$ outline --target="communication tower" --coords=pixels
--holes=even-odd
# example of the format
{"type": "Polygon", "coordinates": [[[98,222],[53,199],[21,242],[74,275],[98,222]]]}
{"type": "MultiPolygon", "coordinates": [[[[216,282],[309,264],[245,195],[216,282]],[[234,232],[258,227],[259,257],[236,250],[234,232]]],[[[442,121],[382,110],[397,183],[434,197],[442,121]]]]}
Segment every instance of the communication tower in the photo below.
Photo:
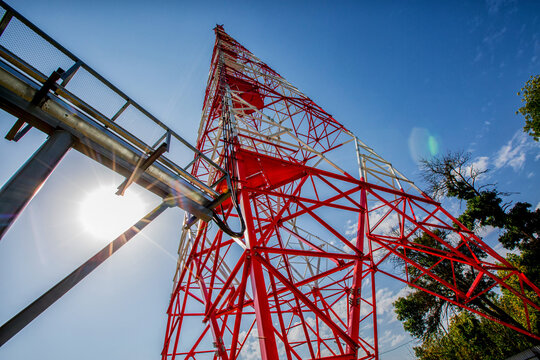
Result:
{"type": "Polygon", "coordinates": [[[511,318],[504,321],[478,305],[478,299],[496,286],[516,294],[526,311],[540,308],[526,296],[526,288],[540,292],[526,277],[460,223],[450,214],[319,106],[225,32],[223,26],[218,26],[197,141],[197,149],[232,174],[228,184],[211,168],[196,162],[192,175],[210,185],[231,193],[232,197],[214,211],[216,222],[236,223],[238,233],[226,231],[203,221],[196,223],[187,215],[181,240],[162,359],[231,359],[258,357],[265,359],[378,359],[376,277],[386,276],[532,336],[529,318],[528,329],[519,328],[511,318]],[[465,265],[471,269],[465,283],[452,275],[465,265]],[[433,244],[419,244],[412,241],[424,232],[432,237],[433,244]],[[437,260],[426,268],[421,261],[426,257],[437,260]],[[522,287],[516,290],[507,284],[513,278],[522,287]],[[436,289],[428,286],[426,279],[440,283],[436,289]]]}

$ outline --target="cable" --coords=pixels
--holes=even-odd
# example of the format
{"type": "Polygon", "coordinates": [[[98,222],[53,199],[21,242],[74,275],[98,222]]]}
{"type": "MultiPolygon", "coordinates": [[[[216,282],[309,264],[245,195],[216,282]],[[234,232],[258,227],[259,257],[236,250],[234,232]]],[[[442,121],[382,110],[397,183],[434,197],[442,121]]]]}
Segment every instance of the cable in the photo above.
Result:
{"type": "Polygon", "coordinates": [[[236,174],[236,167],[234,163],[233,150],[234,145],[233,140],[235,137],[231,122],[225,114],[229,114],[228,107],[225,96],[223,97],[222,112],[222,124],[224,132],[225,141],[224,150],[225,168],[227,172],[226,177],[227,185],[231,192],[231,201],[237,212],[241,225],[241,230],[238,232],[233,231],[225,221],[221,219],[217,213],[213,210],[213,219],[220,229],[231,237],[235,237],[237,238],[242,237],[246,229],[246,225],[239,205],[237,199],[237,189],[231,180],[231,172],[234,179],[237,179],[236,174]]]}
{"type": "Polygon", "coordinates": [[[232,237],[238,238],[243,236],[246,228],[245,222],[242,215],[241,210],[237,201],[236,196],[236,189],[233,189],[229,174],[228,173],[227,178],[227,184],[231,192],[231,200],[238,214],[239,219],[241,223],[241,230],[238,232],[233,231],[217,214],[214,210],[213,213],[213,219],[220,229],[227,234],[232,237]]]}
{"type": "Polygon", "coordinates": [[[229,236],[237,238],[242,237],[246,229],[245,224],[242,217],[240,215],[241,226],[241,230],[240,232],[236,232],[234,231],[221,219],[219,217],[215,212],[213,218],[214,221],[222,231],[229,235],[229,236]]]}
{"type": "Polygon", "coordinates": [[[417,341],[414,339],[413,339],[409,340],[409,341],[402,344],[394,348],[387,350],[383,352],[379,352],[379,356],[380,355],[391,352],[408,344],[414,341],[417,341]]]}

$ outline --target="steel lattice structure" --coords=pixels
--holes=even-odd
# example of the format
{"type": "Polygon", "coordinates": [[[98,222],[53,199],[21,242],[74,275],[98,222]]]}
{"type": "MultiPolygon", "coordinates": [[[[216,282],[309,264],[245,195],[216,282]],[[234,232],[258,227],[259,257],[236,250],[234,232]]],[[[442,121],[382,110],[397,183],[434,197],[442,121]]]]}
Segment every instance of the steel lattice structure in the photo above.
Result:
{"type": "MultiPolygon", "coordinates": [[[[385,275],[538,339],[531,331],[529,311],[540,307],[528,297],[537,298],[540,290],[521,273],[410,181],[310,99],[217,26],[216,37],[197,144],[200,151],[233,174],[232,184],[218,183],[218,190],[232,189],[233,196],[216,211],[216,217],[245,228],[244,236],[225,233],[216,227],[201,221],[194,226],[187,216],[180,244],[178,265],[169,309],[162,359],[226,359],[249,358],[260,349],[261,359],[378,359],[375,274],[385,275]],[[528,329],[521,328],[511,319],[504,319],[480,304],[483,295],[495,287],[506,289],[520,299],[527,315],[528,329]],[[412,241],[423,233],[430,235],[434,242],[422,245],[412,241]],[[456,272],[465,266],[469,269],[466,281],[456,276],[456,272]],[[431,258],[433,265],[424,267],[421,259],[431,258]],[[347,227],[347,219],[356,222],[353,229],[347,227]]],[[[193,175],[211,185],[220,181],[220,175],[202,163],[195,163],[193,175]]]]}
{"type": "Polygon", "coordinates": [[[177,205],[187,211],[179,249],[179,258],[168,315],[162,359],[378,359],[376,278],[386,276],[429,294],[439,301],[464,308],[538,340],[540,335],[532,333],[532,321],[537,318],[539,289],[528,279],[364,143],[311,100],[218,27],[196,148],[9,6],[0,1],[0,107],[18,118],[5,138],[17,142],[33,127],[51,136],[10,181],[0,189],[0,212],[7,220],[0,223],[0,239],[66,153],[73,148],[126,177],[117,192],[121,194],[134,182],[163,198],[161,204],[74,271],[0,327],[0,347],[102,263],[167,208],[177,205]],[[493,306],[486,294],[497,289],[514,294],[524,314],[507,314],[493,306]],[[193,160],[183,167],[164,156],[173,147],[193,152],[193,160]],[[154,129],[152,133],[131,134],[126,119],[134,118],[154,129]],[[50,49],[51,65],[34,54],[34,48],[50,49]],[[92,86],[81,85],[80,78],[91,79],[92,86]]]}

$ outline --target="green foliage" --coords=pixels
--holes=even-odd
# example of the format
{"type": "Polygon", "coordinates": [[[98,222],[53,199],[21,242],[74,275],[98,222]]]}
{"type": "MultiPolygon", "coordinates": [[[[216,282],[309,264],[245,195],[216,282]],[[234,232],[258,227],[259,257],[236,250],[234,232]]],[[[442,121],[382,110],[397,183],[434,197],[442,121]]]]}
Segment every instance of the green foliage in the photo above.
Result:
{"type": "Polygon", "coordinates": [[[525,118],[524,132],[532,136],[538,142],[540,135],[540,75],[531,76],[531,77],[525,84],[525,85],[518,94],[518,95],[522,96],[522,102],[526,102],[524,106],[518,109],[518,112],[522,114],[525,118]]]}
{"type": "Polygon", "coordinates": [[[531,205],[532,204],[519,202],[505,215],[505,220],[503,225],[506,230],[506,232],[499,240],[505,248],[510,249],[518,248],[521,250],[526,250],[533,242],[537,241],[540,234],[540,210],[530,211],[531,205]]]}
{"type": "Polygon", "coordinates": [[[446,332],[442,332],[437,336],[431,337],[425,341],[421,346],[414,348],[416,356],[422,360],[459,360],[463,359],[484,360],[497,360],[506,358],[533,346],[525,337],[516,334],[513,330],[499,324],[463,311],[456,314],[452,319],[446,332]]]}
{"type": "MultiPolygon", "coordinates": [[[[507,258],[535,284],[540,284],[540,210],[531,211],[531,204],[518,202],[511,208],[501,200],[504,195],[492,185],[478,187],[477,178],[488,171],[475,169],[471,163],[469,154],[460,152],[448,154],[422,162],[423,175],[434,197],[453,197],[466,202],[466,209],[458,219],[467,227],[473,230],[483,226],[492,226],[500,230],[500,242],[506,249],[519,250],[520,254],[509,254],[507,258]]],[[[424,342],[414,350],[420,359],[501,359],[519,352],[533,345],[528,338],[498,323],[473,315],[443,301],[431,294],[416,289],[408,295],[397,300],[394,304],[398,319],[403,322],[404,329],[424,342]],[[444,324],[452,312],[450,323],[444,324]]],[[[503,290],[501,296],[491,291],[470,301],[469,306],[493,317],[522,328],[526,327],[526,315],[522,301],[507,290],[503,290]]],[[[425,268],[429,268],[437,277],[462,289],[468,289],[474,279],[474,273],[469,267],[458,262],[451,263],[447,260],[439,261],[440,257],[419,252],[408,252],[407,256],[425,268]]],[[[418,277],[416,284],[431,292],[451,298],[452,293],[438,282],[422,274],[417,268],[408,265],[407,270],[411,278],[418,277]]],[[[426,233],[413,240],[417,245],[429,247],[435,251],[442,249],[441,244],[426,233]]],[[[540,316],[529,307],[529,314],[534,334],[540,331],[540,316]]],[[[482,253],[472,246],[463,250],[481,257],[482,253]]],[[[482,281],[478,286],[478,290],[487,288],[490,284],[482,281]]],[[[444,240],[447,234],[440,231],[435,234],[444,240]]],[[[508,285],[520,288],[514,276],[515,284],[508,285]]],[[[530,289],[524,288],[531,293],[531,299],[536,298],[530,289]]]]}
{"type": "Polygon", "coordinates": [[[422,161],[422,173],[433,195],[437,197],[446,196],[466,201],[466,209],[458,218],[466,227],[473,230],[479,226],[492,226],[502,230],[500,241],[505,248],[512,250],[516,248],[523,252],[531,251],[535,256],[539,254],[537,249],[540,245],[540,210],[531,211],[530,203],[518,202],[512,208],[507,209],[502,199],[503,194],[491,186],[478,187],[477,182],[479,175],[485,174],[488,170],[476,170],[470,161],[470,154],[458,152],[456,153],[448,153],[432,159],[422,161]]]}
{"type": "Polygon", "coordinates": [[[461,222],[469,229],[473,229],[477,226],[484,226],[503,227],[505,223],[506,215],[502,207],[502,200],[497,191],[492,190],[479,191],[476,195],[469,198],[466,205],[466,209],[458,219],[461,222]]]}
{"type": "Polygon", "coordinates": [[[514,255],[512,260],[525,274],[534,284],[540,285],[540,210],[530,211],[531,205],[527,203],[523,203],[519,202],[506,214],[504,226],[505,233],[498,239],[506,249],[517,249],[521,252],[519,256],[514,255]]]}
{"type": "Polygon", "coordinates": [[[426,292],[416,290],[407,296],[400,298],[394,303],[394,307],[398,320],[402,321],[404,329],[417,338],[426,338],[438,332],[441,325],[442,313],[445,306],[445,302],[438,298],[426,292]]]}
{"type": "MultiPolygon", "coordinates": [[[[531,340],[507,327],[464,311],[459,311],[452,318],[446,329],[426,338],[422,345],[414,348],[416,356],[421,360],[454,360],[467,359],[490,360],[503,359],[516,354],[535,345],[531,340]]],[[[504,312],[512,314],[519,324],[526,325],[526,316],[522,301],[508,291],[504,290],[501,296],[493,300],[504,312]]],[[[529,307],[528,312],[532,326],[532,332],[538,333],[540,329],[540,314],[536,311],[529,307]]],[[[511,253],[510,260],[515,260],[520,257],[511,253]]],[[[500,277],[504,277],[505,272],[501,271],[500,277]]],[[[519,267],[517,263],[513,264],[519,267]]]]}
{"type": "MultiPolygon", "coordinates": [[[[448,313],[454,306],[429,292],[453,299],[456,293],[436,280],[429,276],[423,276],[422,272],[416,267],[408,265],[407,271],[410,278],[416,278],[415,284],[428,291],[416,289],[406,296],[398,299],[394,304],[394,309],[399,320],[403,322],[404,329],[417,338],[427,339],[438,334],[443,326],[444,319],[448,318],[448,313]]],[[[430,272],[438,278],[455,285],[466,292],[475,279],[475,274],[470,270],[469,266],[459,262],[452,263],[448,260],[441,261],[441,257],[421,252],[409,251],[407,257],[425,269],[430,269],[430,272]]],[[[443,246],[439,241],[424,232],[412,241],[421,247],[427,247],[433,251],[443,250],[443,246]]],[[[487,294],[476,299],[470,306],[483,310],[491,305],[489,299],[491,295],[487,294]]],[[[472,256],[471,251],[479,258],[486,256],[471,244],[471,249],[463,247],[465,255],[472,256]]],[[[438,230],[433,233],[443,240],[448,241],[446,232],[438,230]]],[[[490,285],[483,280],[477,287],[478,292],[490,285]]],[[[497,312],[496,308],[490,311],[497,312]]]]}

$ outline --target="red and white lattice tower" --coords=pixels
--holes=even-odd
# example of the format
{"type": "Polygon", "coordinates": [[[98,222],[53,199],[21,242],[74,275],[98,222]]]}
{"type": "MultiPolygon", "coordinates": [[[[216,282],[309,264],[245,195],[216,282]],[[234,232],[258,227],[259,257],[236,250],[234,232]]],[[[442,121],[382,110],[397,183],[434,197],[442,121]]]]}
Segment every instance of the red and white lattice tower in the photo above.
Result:
{"type": "MultiPolygon", "coordinates": [[[[494,314],[482,313],[473,301],[495,286],[507,288],[521,300],[525,309],[540,308],[525,296],[526,288],[540,291],[504,259],[458,222],[446,211],[325,111],[217,26],[215,43],[197,143],[201,151],[231,172],[232,180],[230,184],[195,159],[193,174],[224,192],[231,188],[233,196],[215,210],[217,222],[245,230],[243,237],[221,229],[226,227],[200,221],[183,229],[162,359],[378,359],[375,275],[386,275],[488,318],[494,314]],[[438,276],[437,267],[453,268],[467,263],[472,281],[465,283],[438,276]],[[438,259],[429,269],[414,261],[413,253],[422,253],[438,259]],[[418,245],[411,241],[424,232],[435,238],[438,246],[418,245]],[[440,283],[439,290],[423,288],[427,277],[440,283]],[[515,289],[506,284],[514,277],[522,288],[515,289]],[[497,276],[497,270],[507,270],[503,279],[497,276]],[[439,238],[441,229],[452,234],[439,238]]],[[[530,336],[530,330],[517,327],[510,321],[495,320],[530,336]]]]}

